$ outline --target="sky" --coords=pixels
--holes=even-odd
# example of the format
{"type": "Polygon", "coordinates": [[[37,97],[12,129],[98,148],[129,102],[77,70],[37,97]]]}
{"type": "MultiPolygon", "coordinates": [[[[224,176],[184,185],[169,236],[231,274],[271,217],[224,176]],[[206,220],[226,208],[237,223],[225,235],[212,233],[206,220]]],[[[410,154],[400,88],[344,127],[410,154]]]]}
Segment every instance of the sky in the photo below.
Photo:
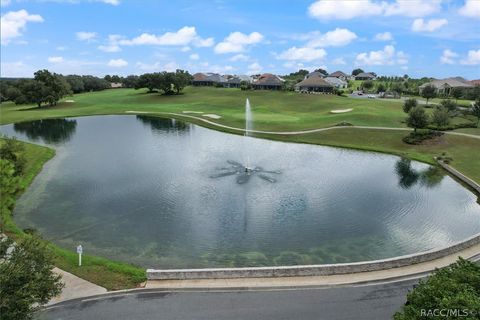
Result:
{"type": "Polygon", "coordinates": [[[194,72],[216,72],[224,74],[254,74],[268,72],[278,74],[286,74],[302,69],[313,70],[322,67],[330,72],[340,70],[349,73],[356,68],[390,76],[407,74],[411,77],[436,77],[462,76],[468,79],[480,79],[480,0],[297,0],[293,1],[279,0],[209,0],[142,1],[124,0],[1,0],[1,77],[31,77],[36,70],[45,69],[64,74],[124,75],[184,69],[194,72]]]}

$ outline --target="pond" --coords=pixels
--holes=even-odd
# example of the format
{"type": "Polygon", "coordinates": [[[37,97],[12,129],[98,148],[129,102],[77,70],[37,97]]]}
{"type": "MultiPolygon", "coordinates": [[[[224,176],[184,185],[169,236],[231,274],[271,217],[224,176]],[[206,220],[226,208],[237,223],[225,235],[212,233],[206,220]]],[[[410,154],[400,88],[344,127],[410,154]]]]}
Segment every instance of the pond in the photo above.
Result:
{"type": "Polygon", "coordinates": [[[175,120],[144,116],[99,116],[35,121],[2,126],[0,132],[31,142],[52,146],[58,151],[18,201],[14,213],[16,222],[23,228],[34,228],[45,238],[73,251],[78,244],[83,244],[84,253],[98,255],[151,268],[234,267],[336,263],[387,258],[446,246],[480,232],[480,209],[476,195],[435,167],[390,155],[311,145],[278,142],[223,133],[175,120]],[[252,169],[247,174],[237,168],[237,163],[248,163],[252,169]]]}

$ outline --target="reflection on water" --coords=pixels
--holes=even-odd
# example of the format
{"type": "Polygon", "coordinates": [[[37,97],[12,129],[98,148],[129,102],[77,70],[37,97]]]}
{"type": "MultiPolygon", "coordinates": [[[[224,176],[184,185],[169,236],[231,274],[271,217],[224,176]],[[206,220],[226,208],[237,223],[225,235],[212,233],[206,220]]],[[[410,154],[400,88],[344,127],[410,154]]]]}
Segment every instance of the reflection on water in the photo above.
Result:
{"type": "Polygon", "coordinates": [[[400,186],[406,189],[410,188],[419,182],[424,186],[430,188],[434,187],[440,184],[442,180],[445,175],[441,169],[437,167],[430,166],[422,170],[417,170],[412,167],[412,162],[408,159],[403,158],[398,160],[395,166],[395,171],[398,177],[400,186]]]}
{"type": "Polygon", "coordinates": [[[174,132],[185,133],[189,131],[190,125],[186,123],[181,121],[177,121],[176,119],[171,119],[158,117],[143,115],[137,115],[136,117],[140,122],[151,127],[152,131],[169,132],[174,132]]]}
{"type": "Polygon", "coordinates": [[[480,232],[480,207],[476,202],[476,196],[448,176],[428,165],[388,155],[309,145],[277,142],[227,134],[167,119],[141,116],[99,116],[2,126],[0,132],[26,140],[40,139],[56,145],[57,153],[18,201],[14,214],[16,222],[23,228],[35,228],[44,237],[72,251],[79,244],[83,245],[85,252],[134,263],[146,267],[169,268],[254,266],[290,264],[333,263],[377,259],[441,247],[480,232]],[[238,169],[245,161],[230,161],[244,159],[243,146],[247,146],[252,165],[272,172],[254,172],[272,178],[277,182],[258,176],[243,184],[235,183],[238,169]],[[212,180],[211,175],[225,177],[212,180]]]}
{"type": "Polygon", "coordinates": [[[32,121],[16,123],[13,125],[15,132],[25,134],[31,141],[38,141],[39,139],[48,144],[61,144],[69,141],[75,132],[77,121],[69,119],[46,119],[42,120],[32,121]]]}

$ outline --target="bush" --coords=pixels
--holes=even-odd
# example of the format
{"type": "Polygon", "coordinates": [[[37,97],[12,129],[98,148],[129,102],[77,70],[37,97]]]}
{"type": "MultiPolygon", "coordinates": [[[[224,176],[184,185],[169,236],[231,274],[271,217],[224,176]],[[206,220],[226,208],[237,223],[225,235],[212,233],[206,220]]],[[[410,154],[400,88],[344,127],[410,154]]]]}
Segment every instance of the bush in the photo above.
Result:
{"type": "Polygon", "coordinates": [[[403,106],[403,110],[405,113],[409,113],[411,109],[417,107],[418,103],[416,99],[414,98],[410,98],[405,100],[403,106]]]}
{"type": "Polygon", "coordinates": [[[432,122],[439,128],[443,128],[449,125],[450,120],[450,116],[447,108],[443,106],[436,107],[432,114],[432,122]]]}
{"type": "Polygon", "coordinates": [[[449,99],[445,99],[440,102],[440,105],[445,108],[449,111],[455,111],[457,108],[457,104],[456,106],[455,102],[449,99]]]}
{"type": "Polygon", "coordinates": [[[417,130],[417,132],[412,132],[408,135],[406,136],[402,139],[404,143],[415,145],[421,144],[423,141],[435,138],[443,135],[443,133],[441,132],[425,129],[421,129],[423,130],[417,130]]]}

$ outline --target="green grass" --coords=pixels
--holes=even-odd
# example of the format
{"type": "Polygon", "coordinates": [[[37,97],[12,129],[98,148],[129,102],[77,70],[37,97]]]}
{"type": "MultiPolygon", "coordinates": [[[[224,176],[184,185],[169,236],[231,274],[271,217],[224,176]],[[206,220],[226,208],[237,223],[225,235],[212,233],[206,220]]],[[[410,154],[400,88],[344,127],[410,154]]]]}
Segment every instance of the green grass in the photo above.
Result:
{"type": "Polygon", "coordinates": [[[129,110],[159,112],[201,111],[207,113],[214,113],[223,117],[216,122],[224,124],[244,128],[244,107],[246,98],[250,99],[255,116],[255,125],[256,129],[275,130],[298,130],[332,126],[343,121],[347,121],[356,125],[362,125],[404,127],[404,116],[400,103],[386,101],[363,99],[356,99],[331,95],[309,95],[292,92],[244,91],[237,89],[187,87],[184,95],[174,96],[164,96],[157,94],[146,94],[144,90],[137,91],[130,89],[107,90],[99,92],[80,94],[67,98],[75,100],[74,104],[63,102],[54,107],[36,108],[32,106],[16,106],[11,103],[5,103],[0,106],[1,124],[46,118],[73,116],[107,114],[122,114],[129,110]],[[329,110],[353,108],[353,112],[342,114],[330,114],[329,110]]]}
{"type": "MultiPolygon", "coordinates": [[[[93,256],[85,255],[82,262],[82,267],[78,267],[78,258],[76,253],[59,247],[49,242],[48,248],[52,251],[55,261],[55,265],[60,268],[87,280],[102,286],[109,290],[120,289],[133,288],[145,280],[145,270],[127,264],[112,261],[102,258],[93,256]]],[[[17,197],[28,187],[47,161],[53,157],[55,153],[54,149],[23,142],[19,142],[24,145],[25,149],[26,164],[25,173],[21,178],[19,183],[20,191],[17,197]]],[[[2,218],[4,232],[15,240],[19,240],[30,236],[22,231],[15,223],[11,214],[7,212],[2,218]]],[[[0,139],[0,146],[3,140],[4,139],[0,139]]]]}

